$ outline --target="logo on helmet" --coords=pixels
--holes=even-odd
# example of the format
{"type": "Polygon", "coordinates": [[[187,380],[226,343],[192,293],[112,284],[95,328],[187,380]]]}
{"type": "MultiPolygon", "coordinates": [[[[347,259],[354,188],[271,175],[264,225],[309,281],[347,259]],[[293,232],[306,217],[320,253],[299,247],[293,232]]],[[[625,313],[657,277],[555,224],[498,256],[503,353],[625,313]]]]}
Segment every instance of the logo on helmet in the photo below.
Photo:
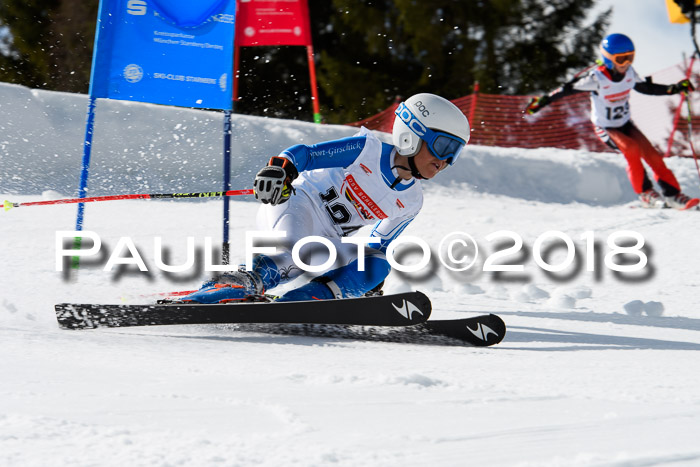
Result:
{"type": "Polygon", "coordinates": [[[414,105],[421,113],[423,117],[426,117],[430,115],[430,113],[426,106],[421,102],[423,101],[417,101],[414,105]]]}
{"type": "Polygon", "coordinates": [[[402,103],[400,107],[397,110],[397,114],[402,121],[417,135],[420,137],[424,136],[427,130],[425,126],[418,120],[406,106],[402,103]]]}

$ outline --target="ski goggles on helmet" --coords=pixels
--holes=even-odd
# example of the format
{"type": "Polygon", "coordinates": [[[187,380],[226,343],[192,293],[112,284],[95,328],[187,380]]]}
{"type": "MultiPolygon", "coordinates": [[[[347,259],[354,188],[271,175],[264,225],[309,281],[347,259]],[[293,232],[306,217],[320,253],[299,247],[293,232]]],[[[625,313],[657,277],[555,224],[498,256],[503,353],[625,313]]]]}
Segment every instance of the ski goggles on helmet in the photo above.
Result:
{"type": "Polygon", "coordinates": [[[614,54],[611,54],[601,48],[602,55],[608,59],[612,62],[618,65],[624,65],[628,63],[632,63],[634,59],[635,53],[634,51],[614,54]]]}
{"type": "Polygon", "coordinates": [[[395,112],[396,116],[415,134],[426,143],[431,153],[440,160],[446,160],[451,166],[456,161],[460,154],[466,143],[463,139],[445,132],[428,128],[412,113],[405,103],[401,103],[395,112]]]}

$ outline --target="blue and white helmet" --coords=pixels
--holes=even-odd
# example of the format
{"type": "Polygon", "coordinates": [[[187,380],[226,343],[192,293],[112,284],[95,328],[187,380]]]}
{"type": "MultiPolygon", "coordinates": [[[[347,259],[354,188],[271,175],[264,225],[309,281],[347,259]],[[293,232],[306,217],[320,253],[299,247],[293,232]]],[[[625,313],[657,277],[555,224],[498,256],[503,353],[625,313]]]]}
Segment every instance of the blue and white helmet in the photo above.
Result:
{"type": "Polygon", "coordinates": [[[634,58],[635,48],[631,39],[627,35],[615,33],[609,35],[604,38],[600,45],[600,50],[605,66],[609,69],[613,69],[615,63],[619,65],[623,65],[628,62],[632,62],[634,58]]]}
{"type": "Polygon", "coordinates": [[[456,161],[470,137],[470,126],[467,118],[459,108],[449,101],[437,95],[422,92],[411,97],[399,105],[395,112],[396,116],[393,126],[392,134],[393,142],[399,154],[408,157],[413,157],[418,153],[423,142],[427,144],[432,154],[440,160],[447,160],[450,165],[456,161]]]}

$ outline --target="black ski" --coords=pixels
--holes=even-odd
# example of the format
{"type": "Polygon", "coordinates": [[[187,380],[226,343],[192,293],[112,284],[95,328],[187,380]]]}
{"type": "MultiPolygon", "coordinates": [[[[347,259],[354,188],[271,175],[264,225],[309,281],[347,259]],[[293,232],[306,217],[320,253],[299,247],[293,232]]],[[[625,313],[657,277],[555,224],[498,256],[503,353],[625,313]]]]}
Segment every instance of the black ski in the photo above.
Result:
{"type": "Polygon", "coordinates": [[[491,314],[459,319],[427,321],[431,312],[431,304],[427,296],[418,291],[400,294],[349,299],[299,302],[248,302],[208,305],[190,304],[124,305],[75,304],[64,303],[55,305],[56,315],[60,326],[66,329],[89,329],[101,327],[116,327],[191,324],[230,324],[243,331],[381,341],[438,344],[467,344],[477,346],[490,346],[501,342],[506,332],[505,323],[498,316],[491,314]]]}
{"type": "Polygon", "coordinates": [[[351,325],[303,324],[230,324],[230,329],[234,331],[335,339],[346,339],[398,343],[457,346],[468,345],[481,347],[495,345],[502,341],[506,333],[505,323],[497,315],[490,314],[466,318],[446,320],[432,320],[412,326],[396,327],[386,327],[351,325]]]}
{"type": "Polygon", "coordinates": [[[67,329],[88,329],[92,328],[184,324],[233,323],[292,323],[382,326],[408,326],[424,322],[430,317],[431,303],[427,296],[418,291],[399,294],[335,300],[295,302],[245,302],[229,304],[208,304],[107,305],[95,304],[75,304],[65,303],[54,305],[59,325],[67,329]]]}

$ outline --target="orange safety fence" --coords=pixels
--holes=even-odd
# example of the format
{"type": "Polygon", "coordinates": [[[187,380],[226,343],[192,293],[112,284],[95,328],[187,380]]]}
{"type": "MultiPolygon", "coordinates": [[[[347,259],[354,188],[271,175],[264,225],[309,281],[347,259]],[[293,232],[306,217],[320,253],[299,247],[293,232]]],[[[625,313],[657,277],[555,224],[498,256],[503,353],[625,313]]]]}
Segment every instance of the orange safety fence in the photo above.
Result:
{"type": "MultiPolygon", "coordinates": [[[[524,110],[532,96],[510,96],[478,93],[478,83],[476,92],[452,101],[468,117],[471,127],[470,144],[490,146],[525,148],[551,147],[565,149],[580,149],[596,152],[608,152],[613,151],[595,135],[594,127],[590,120],[590,97],[588,93],[579,93],[554,102],[533,116],[525,114],[524,110]]],[[[688,138],[687,110],[679,95],[669,96],[650,96],[632,92],[631,104],[632,120],[662,154],[692,157],[688,138]]],[[[396,103],[380,113],[350,125],[391,133],[396,103]]],[[[683,63],[652,74],[653,81],[663,84],[673,84],[686,77],[688,65],[683,63]]],[[[698,109],[698,116],[692,115],[691,122],[693,136],[697,138],[700,127],[700,90],[691,95],[691,107],[698,109]]],[[[690,80],[700,89],[700,63],[695,60],[690,80]]]]}

